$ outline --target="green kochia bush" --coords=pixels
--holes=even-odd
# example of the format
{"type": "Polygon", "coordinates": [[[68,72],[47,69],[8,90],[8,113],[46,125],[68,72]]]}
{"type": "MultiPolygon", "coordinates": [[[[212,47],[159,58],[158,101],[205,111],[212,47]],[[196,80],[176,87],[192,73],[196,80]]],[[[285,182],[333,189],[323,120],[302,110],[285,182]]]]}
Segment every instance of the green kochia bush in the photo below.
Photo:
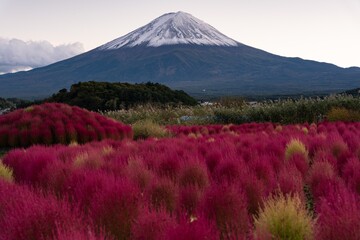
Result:
{"type": "Polygon", "coordinates": [[[267,239],[302,240],[306,240],[313,239],[313,220],[308,214],[304,204],[303,204],[298,196],[284,196],[280,194],[279,196],[272,197],[267,200],[264,207],[260,212],[258,218],[255,219],[255,239],[259,239],[263,240],[267,239]]]}
{"type": "Polygon", "coordinates": [[[0,180],[9,181],[7,182],[12,182],[13,180],[13,173],[11,169],[3,164],[0,158],[0,180]]]}
{"type": "Polygon", "coordinates": [[[150,137],[154,137],[159,138],[163,137],[170,136],[169,132],[164,127],[157,124],[150,120],[142,120],[144,121],[139,121],[137,122],[132,125],[134,133],[134,138],[137,139],[142,138],[142,139],[150,137]]]}

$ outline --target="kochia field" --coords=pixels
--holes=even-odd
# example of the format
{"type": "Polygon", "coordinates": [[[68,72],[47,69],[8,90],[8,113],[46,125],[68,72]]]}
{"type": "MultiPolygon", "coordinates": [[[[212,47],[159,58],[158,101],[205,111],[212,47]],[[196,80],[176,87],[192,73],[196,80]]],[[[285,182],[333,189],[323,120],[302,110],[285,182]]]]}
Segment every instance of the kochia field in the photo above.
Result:
{"type": "Polygon", "coordinates": [[[135,141],[130,139],[108,140],[77,145],[32,146],[26,149],[14,149],[3,156],[0,173],[0,239],[297,239],[360,239],[360,123],[324,123],[280,126],[272,123],[235,125],[183,126],[168,126],[174,137],[161,139],[151,138],[135,141]]]}

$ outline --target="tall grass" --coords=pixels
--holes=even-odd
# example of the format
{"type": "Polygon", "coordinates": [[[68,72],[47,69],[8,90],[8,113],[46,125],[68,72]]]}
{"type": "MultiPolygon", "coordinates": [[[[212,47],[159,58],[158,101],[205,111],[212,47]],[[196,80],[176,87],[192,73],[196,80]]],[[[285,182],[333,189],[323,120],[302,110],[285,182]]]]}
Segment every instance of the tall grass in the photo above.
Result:
{"type": "Polygon", "coordinates": [[[241,103],[241,106],[224,104],[219,103],[211,106],[204,106],[172,108],[158,108],[151,106],[141,106],[134,109],[117,111],[104,112],[103,114],[110,117],[127,124],[131,124],[141,120],[150,119],[155,122],[162,125],[169,125],[180,124],[184,125],[205,124],[239,124],[253,122],[272,122],[284,124],[321,122],[328,117],[331,120],[353,121],[357,119],[359,114],[360,108],[360,98],[347,95],[334,95],[322,98],[303,98],[296,100],[288,99],[276,101],[271,100],[257,103],[255,106],[241,103]],[[341,118],[336,117],[339,115],[331,109],[342,109],[355,114],[342,114],[341,118]]]}

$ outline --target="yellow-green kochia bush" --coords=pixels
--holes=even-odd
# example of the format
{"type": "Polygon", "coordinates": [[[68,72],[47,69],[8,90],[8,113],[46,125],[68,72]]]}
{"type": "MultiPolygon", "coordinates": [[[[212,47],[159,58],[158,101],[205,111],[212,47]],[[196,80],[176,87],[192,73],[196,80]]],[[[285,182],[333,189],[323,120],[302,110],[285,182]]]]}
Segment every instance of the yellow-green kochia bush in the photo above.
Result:
{"type": "Polygon", "coordinates": [[[301,155],[306,159],[308,159],[308,151],[303,143],[298,139],[293,139],[286,145],[285,154],[285,159],[288,160],[293,156],[296,154],[300,154],[301,155]]]}
{"type": "Polygon", "coordinates": [[[307,211],[304,204],[297,195],[286,195],[280,194],[272,197],[265,201],[264,206],[260,211],[259,214],[254,223],[255,227],[254,234],[255,239],[269,239],[304,240],[313,239],[313,232],[314,224],[312,218],[307,211]]]}
{"type": "Polygon", "coordinates": [[[1,158],[0,161],[0,179],[8,182],[13,182],[13,172],[11,168],[7,167],[2,163],[1,158]]]}
{"type": "Polygon", "coordinates": [[[153,122],[152,120],[142,120],[133,124],[132,126],[134,134],[134,138],[137,139],[141,138],[144,139],[150,137],[162,138],[170,135],[169,132],[165,128],[158,124],[153,122]]]}

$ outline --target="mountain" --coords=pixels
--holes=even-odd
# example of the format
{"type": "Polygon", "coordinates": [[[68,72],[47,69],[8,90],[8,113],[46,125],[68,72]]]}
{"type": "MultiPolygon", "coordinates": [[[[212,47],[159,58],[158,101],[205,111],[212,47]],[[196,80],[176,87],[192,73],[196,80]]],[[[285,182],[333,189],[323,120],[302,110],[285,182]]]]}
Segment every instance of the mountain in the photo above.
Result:
{"type": "Polygon", "coordinates": [[[227,37],[211,26],[187,13],[181,12],[174,13],[168,13],[154,20],[148,24],[124,36],[114,40],[100,47],[99,50],[109,50],[118,49],[124,47],[146,46],[149,47],[157,47],[165,45],[191,44],[200,45],[225,46],[238,46],[237,42],[227,37]]]}
{"type": "Polygon", "coordinates": [[[45,67],[34,69],[30,71],[3,75],[0,76],[0,97],[38,98],[48,96],[64,88],[69,88],[72,84],[87,81],[127,82],[132,83],[157,82],[175,89],[183,90],[193,96],[200,98],[228,95],[241,95],[245,96],[256,95],[304,94],[323,93],[330,93],[360,87],[360,68],[341,68],[331,64],[294,58],[289,58],[275,55],[240,43],[226,36],[208,24],[184,12],[176,12],[163,15],[144,26],[128,34],[80,55],[45,67]]]}

